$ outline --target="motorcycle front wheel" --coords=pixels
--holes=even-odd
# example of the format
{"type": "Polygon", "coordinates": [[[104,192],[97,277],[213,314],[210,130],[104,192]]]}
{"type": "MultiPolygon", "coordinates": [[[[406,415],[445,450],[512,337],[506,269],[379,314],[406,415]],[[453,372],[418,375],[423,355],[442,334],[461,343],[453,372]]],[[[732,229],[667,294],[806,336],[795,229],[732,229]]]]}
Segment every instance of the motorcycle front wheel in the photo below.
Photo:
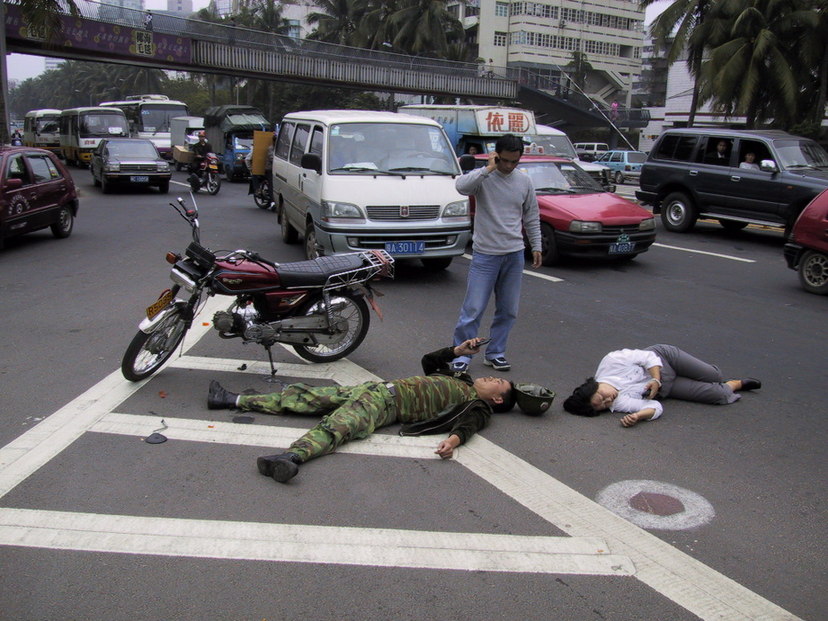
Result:
{"type": "MultiPolygon", "coordinates": [[[[362,296],[358,296],[349,292],[342,292],[331,296],[332,318],[337,334],[333,341],[321,344],[294,345],[293,347],[299,356],[312,362],[331,362],[345,357],[357,348],[365,338],[370,324],[370,315],[367,303],[362,296]]],[[[326,313],[321,300],[317,300],[307,307],[304,314],[308,316],[326,313]]]]}
{"type": "Polygon", "coordinates": [[[215,195],[219,192],[221,185],[221,179],[217,173],[208,173],[208,176],[206,186],[207,190],[210,195],[215,195]]]}
{"type": "Polygon", "coordinates": [[[127,380],[135,382],[140,381],[152,375],[171,357],[187,332],[187,324],[180,311],[172,313],[165,319],[150,333],[138,332],[129,345],[124,355],[121,367],[123,375],[127,380]]]}

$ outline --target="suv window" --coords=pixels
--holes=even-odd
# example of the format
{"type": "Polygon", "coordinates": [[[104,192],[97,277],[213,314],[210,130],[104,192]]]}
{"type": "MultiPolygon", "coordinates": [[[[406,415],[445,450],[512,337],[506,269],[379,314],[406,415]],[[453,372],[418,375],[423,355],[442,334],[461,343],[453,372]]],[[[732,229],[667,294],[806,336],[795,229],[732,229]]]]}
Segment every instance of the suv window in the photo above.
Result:
{"type": "Polygon", "coordinates": [[[655,155],[657,159],[672,159],[686,161],[690,159],[698,141],[698,136],[685,136],[673,134],[668,134],[660,141],[655,155]]]}
{"type": "Polygon", "coordinates": [[[696,158],[698,162],[723,166],[730,166],[733,144],[733,139],[729,138],[713,136],[708,136],[704,149],[700,149],[696,158]]]}

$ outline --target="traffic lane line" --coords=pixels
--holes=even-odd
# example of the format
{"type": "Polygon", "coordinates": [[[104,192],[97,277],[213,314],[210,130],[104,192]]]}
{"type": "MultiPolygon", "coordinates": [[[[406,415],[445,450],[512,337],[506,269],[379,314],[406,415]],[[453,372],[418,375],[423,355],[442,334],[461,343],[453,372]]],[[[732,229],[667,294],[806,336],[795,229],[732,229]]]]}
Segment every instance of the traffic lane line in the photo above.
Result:
{"type": "MultiPolygon", "coordinates": [[[[564,280],[560,278],[534,271],[524,269],[523,274],[539,278],[553,282],[564,282],[564,280]]],[[[462,257],[471,261],[473,256],[465,252],[462,257]]]]}
{"type": "Polygon", "coordinates": [[[607,553],[605,544],[596,538],[548,537],[301,525],[149,517],[23,509],[0,509],[0,545],[162,556],[355,565],[378,567],[529,573],[630,576],[635,570],[629,559],[607,553]],[[465,548],[458,547],[457,541],[463,541],[465,548]]]}
{"type": "Polygon", "coordinates": [[[652,245],[658,247],[685,252],[699,254],[741,262],[750,263],[756,263],[756,260],[718,253],[674,246],[656,242],[652,245]]]}

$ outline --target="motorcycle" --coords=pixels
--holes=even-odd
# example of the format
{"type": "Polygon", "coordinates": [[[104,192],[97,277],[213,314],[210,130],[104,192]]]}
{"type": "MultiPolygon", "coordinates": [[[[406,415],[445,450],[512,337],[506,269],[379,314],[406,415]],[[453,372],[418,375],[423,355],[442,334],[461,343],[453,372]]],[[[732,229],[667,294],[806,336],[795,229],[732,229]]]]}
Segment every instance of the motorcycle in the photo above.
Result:
{"type": "Polygon", "coordinates": [[[270,209],[272,205],[272,202],[270,186],[270,181],[267,175],[265,175],[258,179],[255,184],[252,180],[251,183],[256,187],[252,192],[255,204],[261,209],[270,209]]]}
{"type": "Polygon", "coordinates": [[[217,154],[210,152],[201,161],[197,170],[190,175],[188,179],[193,193],[197,193],[202,187],[206,188],[210,195],[215,195],[219,192],[221,185],[221,180],[219,174],[219,166],[217,154]]]}
{"type": "Polygon", "coordinates": [[[246,343],[258,343],[264,347],[268,355],[272,375],[276,373],[271,348],[276,343],[290,344],[299,356],[312,362],[329,362],[345,357],[362,343],[370,326],[369,304],[380,315],[370,283],[374,278],[394,276],[394,259],[383,250],[374,250],[322,257],[312,260],[278,264],[267,260],[254,252],[242,249],[218,255],[201,245],[197,205],[188,208],[181,197],[169,205],[192,227],[192,241],[182,255],[170,251],[165,258],[172,265],[170,276],[174,286],[165,290],[147,309],[138,331],[124,354],[121,369],[126,380],[139,381],[152,375],[172,356],[203,306],[204,296],[225,295],[236,298],[228,309],[215,312],[212,325],[222,339],[240,338],[246,343]]]}

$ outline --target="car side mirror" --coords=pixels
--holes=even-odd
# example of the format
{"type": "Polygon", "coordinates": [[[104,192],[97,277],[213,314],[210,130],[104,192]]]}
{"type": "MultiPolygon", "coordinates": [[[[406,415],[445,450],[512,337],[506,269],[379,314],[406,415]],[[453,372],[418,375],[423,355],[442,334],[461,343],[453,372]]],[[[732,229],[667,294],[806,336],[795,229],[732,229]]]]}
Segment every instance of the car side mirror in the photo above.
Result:
{"type": "Polygon", "coordinates": [[[317,174],[321,174],[322,167],[322,163],[321,158],[318,154],[314,153],[305,153],[301,159],[301,167],[305,169],[309,169],[314,170],[317,174]]]}
{"type": "Polygon", "coordinates": [[[767,172],[777,172],[779,170],[775,161],[770,159],[766,159],[761,161],[760,166],[760,170],[767,172]]]}
{"type": "Polygon", "coordinates": [[[474,169],[476,161],[473,155],[469,154],[460,155],[459,162],[461,170],[465,173],[470,171],[474,169]]]}
{"type": "Polygon", "coordinates": [[[5,187],[8,190],[20,189],[23,185],[23,180],[19,178],[10,178],[6,180],[5,187]]]}

